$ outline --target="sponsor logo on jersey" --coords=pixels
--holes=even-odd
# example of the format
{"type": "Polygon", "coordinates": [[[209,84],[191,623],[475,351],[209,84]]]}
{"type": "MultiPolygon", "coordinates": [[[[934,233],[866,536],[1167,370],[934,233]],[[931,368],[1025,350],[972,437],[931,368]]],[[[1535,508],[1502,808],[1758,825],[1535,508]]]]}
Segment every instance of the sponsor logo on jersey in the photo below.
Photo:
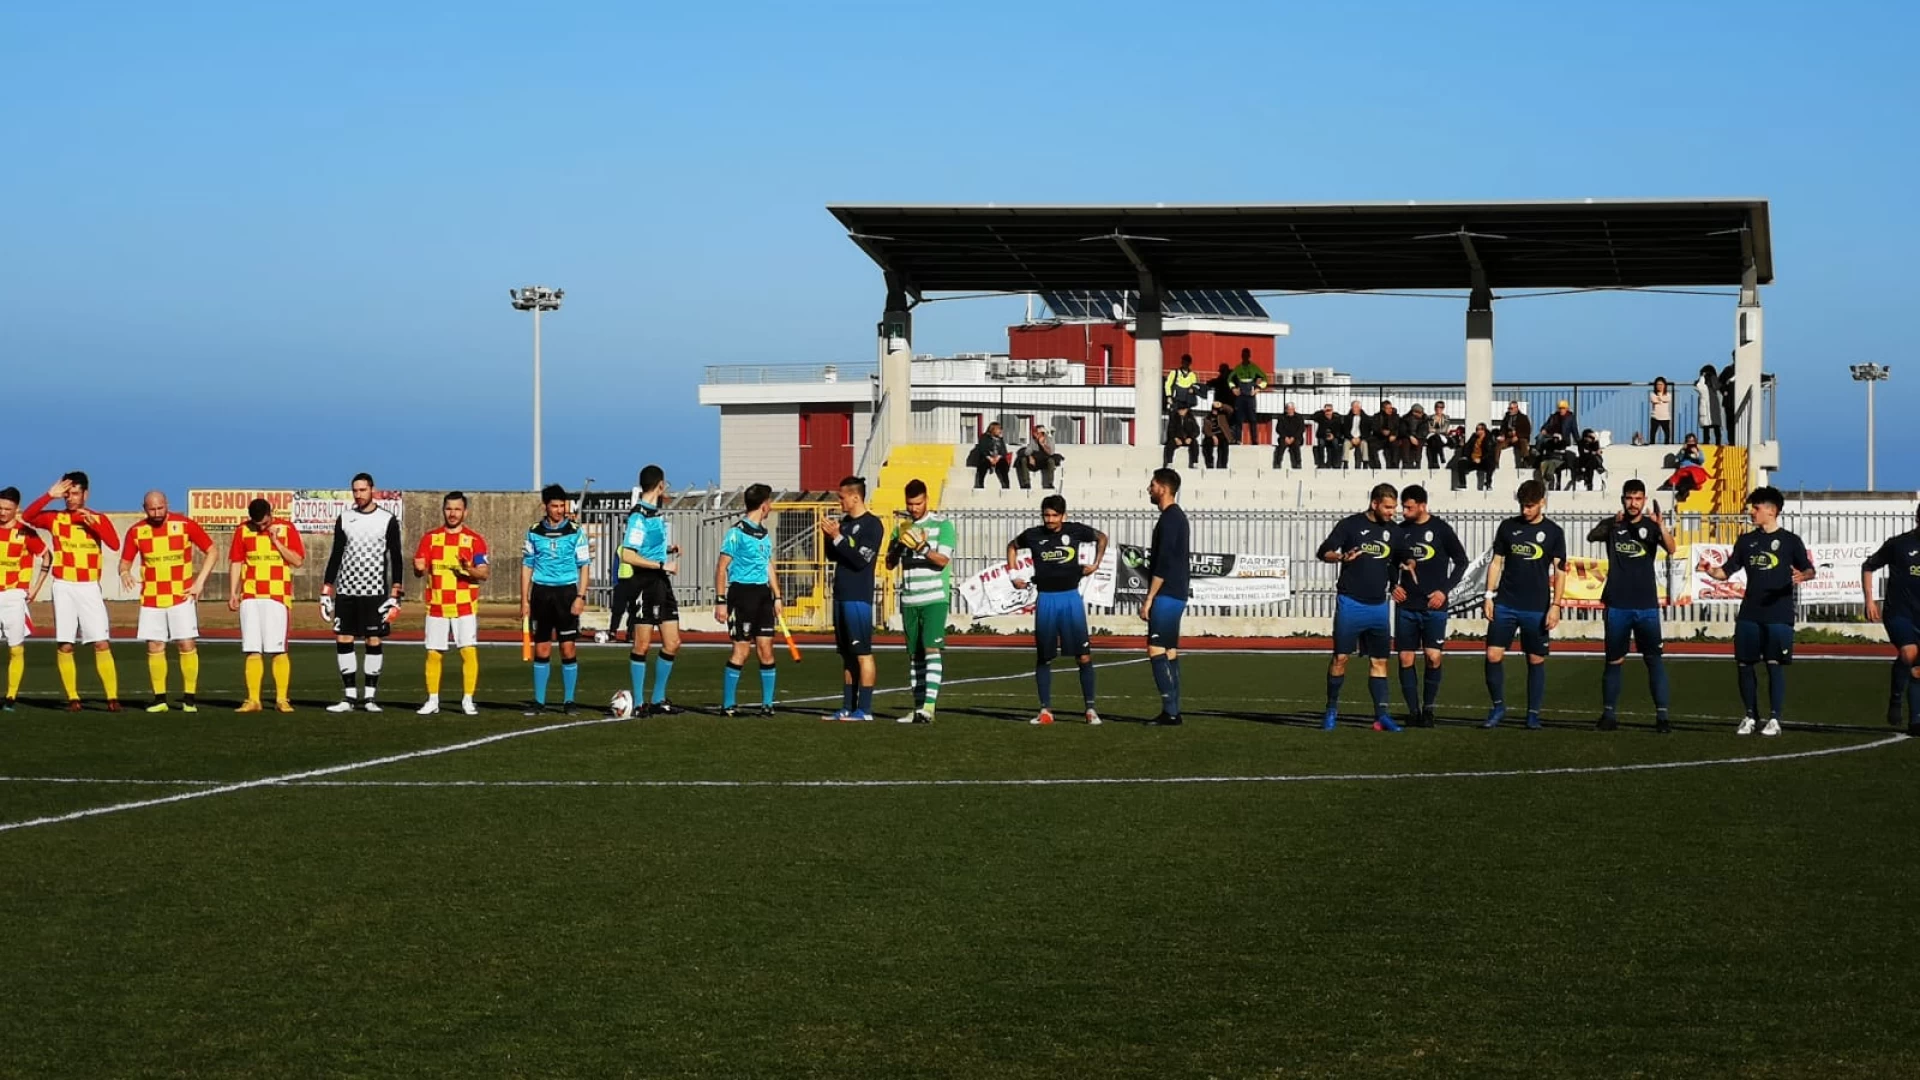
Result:
{"type": "Polygon", "coordinates": [[[1391,546],[1383,541],[1369,541],[1359,544],[1358,548],[1364,556],[1375,558],[1386,559],[1391,553],[1391,546]]]}
{"type": "Polygon", "coordinates": [[[1510,541],[1508,556],[1530,561],[1538,561],[1544,558],[1545,551],[1543,546],[1522,540],[1510,541]]]}
{"type": "Polygon", "coordinates": [[[1642,558],[1648,555],[1648,549],[1637,540],[1628,538],[1617,540],[1613,547],[1614,552],[1623,556],[1631,558],[1642,558]]]}
{"type": "Polygon", "coordinates": [[[1750,570],[1769,570],[1777,568],[1782,564],[1778,556],[1769,552],[1756,552],[1750,557],[1748,565],[1750,570]]]}
{"type": "MultiPolygon", "coordinates": [[[[1417,543],[1411,546],[1415,561],[1424,562],[1437,558],[1438,552],[1436,548],[1429,543],[1417,543]]],[[[1431,540],[1431,534],[1428,534],[1428,539],[1431,540]]]]}

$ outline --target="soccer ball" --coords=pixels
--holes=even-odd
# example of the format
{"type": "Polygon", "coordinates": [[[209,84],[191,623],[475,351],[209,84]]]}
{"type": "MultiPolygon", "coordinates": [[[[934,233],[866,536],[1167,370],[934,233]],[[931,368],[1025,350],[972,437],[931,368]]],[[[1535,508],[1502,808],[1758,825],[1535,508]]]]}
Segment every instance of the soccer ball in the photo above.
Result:
{"type": "Polygon", "coordinates": [[[614,718],[626,719],[633,717],[633,699],[630,691],[624,689],[614,692],[611,701],[611,711],[614,718]]]}
{"type": "Polygon", "coordinates": [[[607,630],[598,630],[594,632],[593,639],[596,644],[606,644],[611,640],[611,636],[607,630]]]}

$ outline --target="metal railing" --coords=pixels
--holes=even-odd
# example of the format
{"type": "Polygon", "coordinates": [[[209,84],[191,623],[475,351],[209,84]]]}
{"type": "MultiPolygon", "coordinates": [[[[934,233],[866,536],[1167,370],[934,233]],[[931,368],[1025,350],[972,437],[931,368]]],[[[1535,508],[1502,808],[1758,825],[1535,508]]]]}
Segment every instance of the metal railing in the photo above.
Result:
{"type": "Polygon", "coordinates": [[[859,363],[754,365],[709,365],[704,368],[703,383],[709,385],[743,385],[762,384],[858,382],[878,376],[877,362],[859,363]]]}

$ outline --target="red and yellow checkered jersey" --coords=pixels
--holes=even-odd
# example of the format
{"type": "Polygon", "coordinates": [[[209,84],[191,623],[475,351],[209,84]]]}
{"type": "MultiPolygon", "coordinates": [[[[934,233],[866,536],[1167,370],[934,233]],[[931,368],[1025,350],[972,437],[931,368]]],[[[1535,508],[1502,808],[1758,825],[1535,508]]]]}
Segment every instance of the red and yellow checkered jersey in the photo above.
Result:
{"type": "Polygon", "coordinates": [[[51,533],[53,549],[53,576],[55,580],[79,583],[97,582],[102,575],[104,559],[103,550],[118,549],[119,537],[111,522],[103,515],[82,511],[77,514],[66,510],[49,511],[44,508],[51,502],[51,496],[43,495],[28,507],[23,515],[28,525],[51,533]],[[91,521],[82,520],[91,513],[91,521]]]}
{"type": "Polygon", "coordinates": [[[428,615],[445,618],[462,617],[475,614],[479,584],[458,574],[462,559],[472,566],[486,565],[488,553],[486,542],[479,534],[464,528],[454,531],[441,526],[423,535],[414,558],[424,562],[428,581],[424,598],[428,615]]]}
{"type": "Polygon", "coordinates": [[[34,529],[15,523],[0,528],[0,592],[28,588],[39,558],[46,550],[46,543],[34,529]]]}
{"type": "Polygon", "coordinates": [[[190,548],[197,548],[203,553],[211,553],[213,541],[198,523],[182,515],[169,514],[166,520],[157,526],[145,518],[129,527],[121,544],[121,565],[124,571],[138,556],[142,566],[142,606],[150,608],[170,608],[188,600],[187,591],[194,576],[190,548]]]}
{"type": "Polygon", "coordinates": [[[229,562],[243,564],[241,590],[241,599],[270,599],[292,606],[293,570],[272,543],[271,536],[278,536],[282,544],[297,557],[304,558],[306,554],[301,536],[290,522],[279,519],[270,519],[263,530],[256,531],[245,522],[235,530],[229,554],[229,562]]]}

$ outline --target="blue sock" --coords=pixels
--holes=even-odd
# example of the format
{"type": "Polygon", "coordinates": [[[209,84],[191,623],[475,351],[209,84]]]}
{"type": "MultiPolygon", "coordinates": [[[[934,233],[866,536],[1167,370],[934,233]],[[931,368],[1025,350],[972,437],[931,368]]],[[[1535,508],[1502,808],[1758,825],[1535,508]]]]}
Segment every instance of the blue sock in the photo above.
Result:
{"type": "Polygon", "coordinates": [[[1399,677],[1402,693],[1406,701],[1409,712],[1415,714],[1420,713],[1421,707],[1416,668],[1410,664],[1399,668],[1399,677]]]}
{"type": "Polygon", "coordinates": [[[1485,669],[1485,677],[1486,687],[1492,706],[1499,707],[1504,705],[1504,662],[1487,661],[1485,669]]]}
{"type": "Polygon", "coordinates": [[[1374,705],[1376,717],[1389,715],[1390,710],[1391,692],[1389,679],[1384,676],[1370,676],[1368,682],[1370,695],[1374,705]]]}
{"type": "Polygon", "coordinates": [[[578,668],[577,659],[563,659],[561,666],[563,686],[563,702],[574,703],[578,678],[578,668]]]}
{"type": "Polygon", "coordinates": [[[647,702],[646,692],[647,680],[647,657],[643,654],[630,654],[629,663],[631,692],[636,709],[647,702]]]}
{"type": "Polygon", "coordinates": [[[738,686],[743,668],[739,665],[730,662],[725,665],[723,680],[723,708],[732,708],[736,706],[738,686]]]}
{"type": "Polygon", "coordinates": [[[1739,678],[1739,691],[1747,716],[1758,716],[1758,676],[1753,664],[1740,664],[1738,668],[1739,678]]]}
{"type": "Polygon", "coordinates": [[[759,668],[763,706],[771,707],[775,699],[776,677],[777,668],[773,665],[766,665],[759,668]]]}
{"type": "Polygon", "coordinates": [[[843,675],[843,711],[850,713],[856,711],[857,699],[857,684],[858,674],[856,670],[843,675]]]}
{"type": "Polygon", "coordinates": [[[1529,661],[1528,668],[1527,688],[1528,710],[1530,715],[1538,714],[1543,703],[1546,684],[1545,663],[1536,664],[1529,661]]]}
{"type": "Polygon", "coordinates": [[[1902,704],[1906,696],[1911,678],[1911,669],[1901,657],[1896,657],[1891,668],[1890,704],[1895,707],[1902,704]]]}
{"type": "Polygon", "coordinates": [[[532,665],[534,693],[534,700],[537,705],[545,705],[550,675],[550,665],[548,661],[536,660],[532,665]]]}
{"type": "Polygon", "coordinates": [[[1079,681],[1086,708],[1090,710],[1094,708],[1096,693],[1096,669],[1091,662],[1078,664],[1079,681]]]}
{"type": "Polygon", "coordinates": [[[1051,695],[1052,673],[1050,663],[1042,662],[1036,664],[1035,675],[1036,686],[1039,704],[1042,709],[1050,709],[1051,703],[1051,695]]]}
{"type": "Polygon", "coordinates": [[[1646,658],[1649,689],[1658,713],[1665,713],[1669,707],[1670,698],[1668,676],[1663,657],[1658,655],[1646,658]]]}
{"type": "Polygon", "coordinates": [[[1616,713],[1618,700],[1621,692],[1623,680],[1623,663],[1607,663],[1603,669],[1602,689],[1603,693],[1603,715],[1612,716],[1616,713]]]}
{"type": "Polygon", "coordinates": [[[1169,679],[1172,691],[1170,714],[1174,716],[1181,716],[1181,682],[1180,663],[1177,657],[1168,659],[1169,679]]]}
{"type": "Polygon", "coordinates": [[[1437,701],[1438,695],[1442,682],[1443,667],[1439,665],[1430,665],[1425,669],[1423,703],[1425,708],[1433,708],[1437,701]]]}
{"type": "Polygon", "coordinates": [[[1154,681],[1162,701],[1162,711],[1172,715],[1171,705],[1172,693],[1168,661],[1164,654],[1149,657],[1154,681]]]}
{"type": "Polygon", "coordinates": [[[1782,716],[1786,693],[1786,668],[1783,664],[1769,663],[1768,671],[1769,697],[1772,717],[1777,718],[1782,716]]]}
{"type": "Polygon", "coordinates": [[[862,685],[858,689],[857,700],[859,713],[872,714],[872,703],[874,691],[874,687],[862,685]]]}
{"type": "Polygon", "coordinates": [[[658,656],[655,667],[656,673],[652,702],[657,704],[667,699],[668,682],[670,678],[676,654],[668,654],[663,650],[658,656]]]}
{"type": "Polygon", "coordinates": [[[1337,709],[1345,679],[1345,675],[1336,675],[1328,674],[1327,679],[1327,709],[1337,709]]]}

